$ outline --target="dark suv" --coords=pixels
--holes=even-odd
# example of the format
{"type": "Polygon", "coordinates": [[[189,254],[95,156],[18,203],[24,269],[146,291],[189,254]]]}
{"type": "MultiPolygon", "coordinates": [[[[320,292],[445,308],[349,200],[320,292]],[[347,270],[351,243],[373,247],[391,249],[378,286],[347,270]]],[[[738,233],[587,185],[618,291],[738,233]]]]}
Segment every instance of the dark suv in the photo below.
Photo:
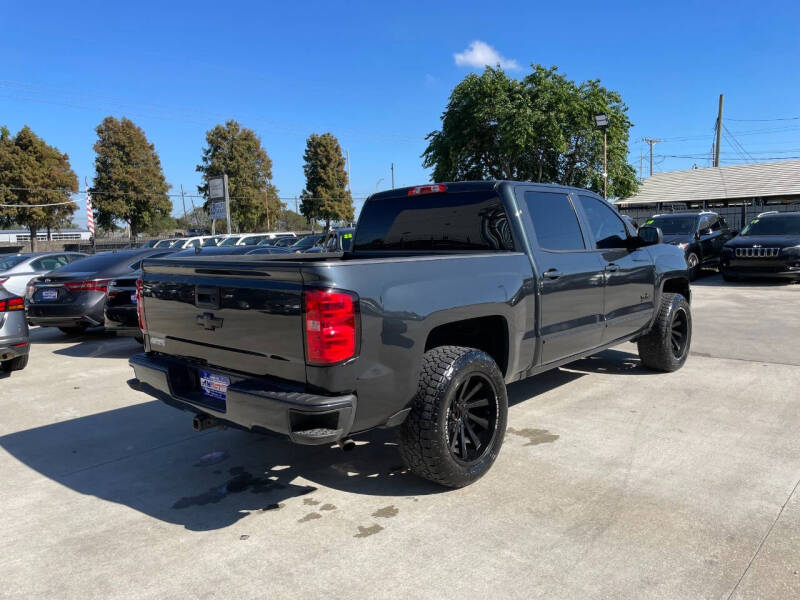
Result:
{"type": "Polygon", "coordinates": [[[727,243],[722,251],[721,270],[724,279],[728,281],[744,278],[757,277],[778,278],[800,280],[800,212],[767,212],[759,215],[743,229],[741,235],[727,243]]]}
{"type": "Polygon", "coordinates": [[[699,269],[707,267],[719,267],[723,246],[737,234],[729,228],[723,217],[713,212],[685,212],[657,215],[646,221],[646,225],[661,228],[665,243],[675,245],[684,250],[691,280],[695,278],[699,269]]]}

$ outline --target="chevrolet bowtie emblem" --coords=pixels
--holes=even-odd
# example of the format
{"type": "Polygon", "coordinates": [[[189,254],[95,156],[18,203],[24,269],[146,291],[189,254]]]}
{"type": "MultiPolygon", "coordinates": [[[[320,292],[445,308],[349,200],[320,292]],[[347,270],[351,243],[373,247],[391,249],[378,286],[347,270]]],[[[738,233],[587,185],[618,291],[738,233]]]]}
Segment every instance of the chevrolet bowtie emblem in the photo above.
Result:
{"type": "Polygon", "coordinates": [[[196,324],[203,327],[204,329],[212,331],[223,326],[223,318],[216,318],[213,313],[206,312],[201,314],[197,315],[196,320],[196,324]]]}

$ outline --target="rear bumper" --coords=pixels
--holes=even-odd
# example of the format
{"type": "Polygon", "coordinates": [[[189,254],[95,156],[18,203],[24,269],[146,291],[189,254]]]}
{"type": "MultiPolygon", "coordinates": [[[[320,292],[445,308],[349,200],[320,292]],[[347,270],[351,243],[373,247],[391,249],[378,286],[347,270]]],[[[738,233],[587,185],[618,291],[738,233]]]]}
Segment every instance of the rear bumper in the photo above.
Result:
{"type": "Polygon", "coordinates": [[[331,443],[346,437],[352,429],[356,410],[356,395],[327,396],[306,393],[300,389],[256,378],[250,379],[215,369],[210,369],[230,377],[231,382],[227,390],[224,406],[203,396],[199,390],[196,367],[190,363],[160,355],[141,353],[131,357],[128,362],[133,368],[141,390],[177,408],[198,414],[209,415],[224,424],[230,424],[253,431],[266,431],[286,435],[294,442],[301,444],[316,445],[331,443]]]}
{"type": "Polygon", "coordinates": [[[14,340],[8,340],[8,339],[0,341],[0,361],[12,360],[21,356],[29,354],[30,348],[30,342],[26,339],[21,338],[14,340]]]}
{"type": "Polygon", "coordinates": [[[27,319],[32,324],[42,326],[67,327],[85,324],[95,326],[104,324],[104,316],[103,312],[105,299],[91,306],[79,305],[51,305],[36,303],[30,303],[27,308],[27,319]]]}

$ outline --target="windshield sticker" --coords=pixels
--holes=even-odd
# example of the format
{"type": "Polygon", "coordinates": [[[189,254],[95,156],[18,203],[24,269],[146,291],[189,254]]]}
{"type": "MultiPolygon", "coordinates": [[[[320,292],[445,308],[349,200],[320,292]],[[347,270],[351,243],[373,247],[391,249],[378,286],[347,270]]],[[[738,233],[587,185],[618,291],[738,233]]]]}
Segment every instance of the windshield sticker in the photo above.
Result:
{"type": "Polygon", "coordinates": [[[650,219],[645,222],[645,225],[650,225],[654,223],[654,219],[650,219]]]}
{"type": "Polygon", "coordinates": [[[344,233],[342,237],[345,239],[349,239],[353,237],[353,234],[351,233],[346,233],[345,235],[344,233]]]}
{"type": "Polygon", "coordinates": [[[751,224],[757,224],[759,221],[759,219],[753,219],[751,222],[751,224]]]}

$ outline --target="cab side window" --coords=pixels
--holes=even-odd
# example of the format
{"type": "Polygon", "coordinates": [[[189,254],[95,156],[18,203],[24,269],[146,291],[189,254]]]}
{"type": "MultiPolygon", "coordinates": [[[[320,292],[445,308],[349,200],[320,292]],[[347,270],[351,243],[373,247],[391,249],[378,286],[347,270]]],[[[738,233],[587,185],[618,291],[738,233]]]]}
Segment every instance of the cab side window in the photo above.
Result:
{"type": "Polygon", "coordinates": [[[711,222],[710,227],[713,231],[720,231],[722,228],[722,223],[721,219],[717,217],[713,217],[711,222]]]}
{"type": "Polygon", "coordinates": [[[527,207],[529,211],[537,242],[541,249],[555,251],[585,251],[585,244],[577,215],[568,196],[562,193],[542,192],[525,192],[524,196],[527,207]]]}
{"type": "Polygon", "coordinates": [[[627,248],[627,231],[623,222],[617,214],[603,202],[593,197],[581,195],[579,198],[593,234],[596,249],[627,248]]]}

